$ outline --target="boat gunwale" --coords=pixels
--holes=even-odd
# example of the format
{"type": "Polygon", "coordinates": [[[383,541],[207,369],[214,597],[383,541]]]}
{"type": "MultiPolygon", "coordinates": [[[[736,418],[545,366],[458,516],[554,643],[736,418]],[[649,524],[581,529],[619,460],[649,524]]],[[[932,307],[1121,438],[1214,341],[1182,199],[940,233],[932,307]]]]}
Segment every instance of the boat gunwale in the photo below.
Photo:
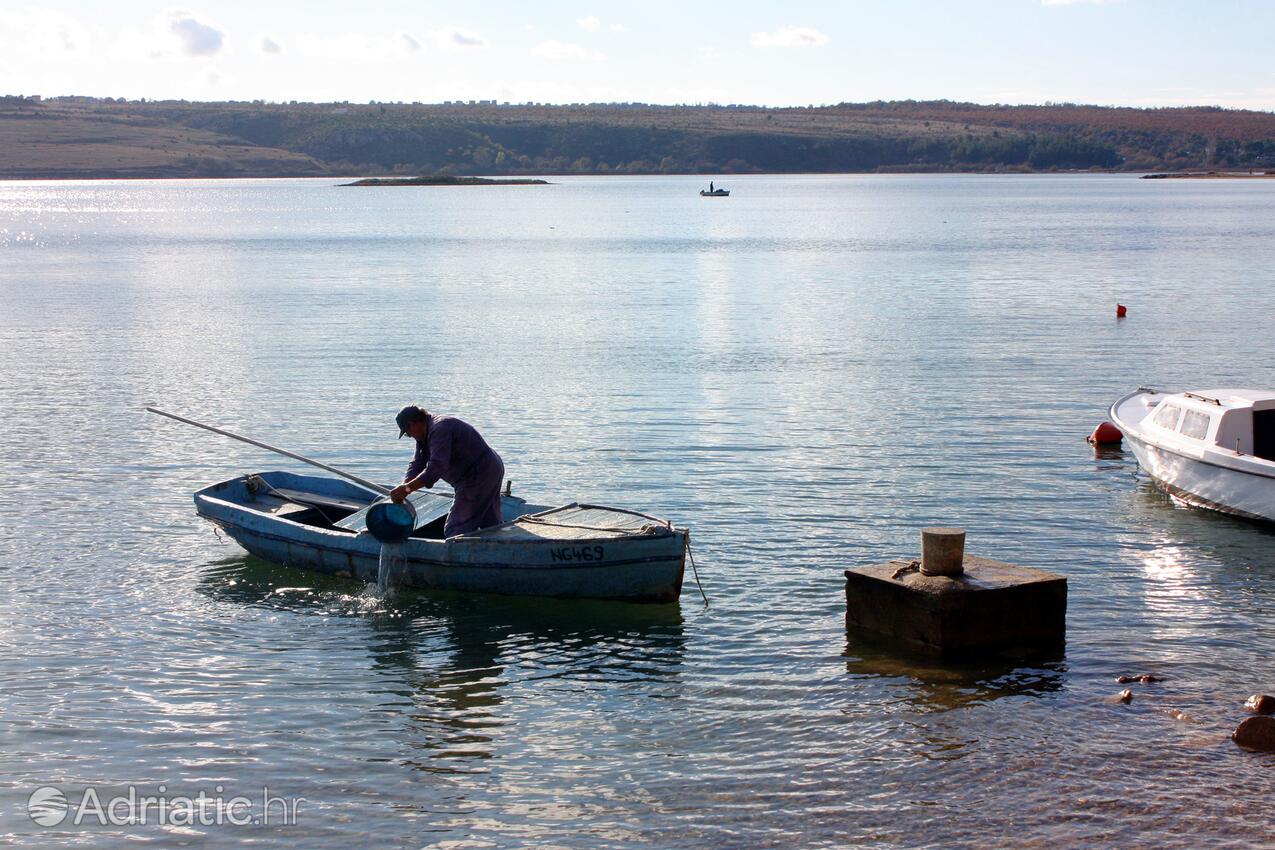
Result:
{"type": "MultiPolygon", "coordinates": [[[[416,544],[430,544],[445,545],[456,542],[503,546],[518,545],[527,546],[603,544],[657,539],[679,536],[689,536],[689,529],[676,528],[668,521],[625,509],[571,503],[520,517],[491,527],[495,529],[514,524],[525,517],[535,517],[572,507],[603,508],[654,520],[662,524],[653,532],[627,532],[618,530],[604,537],[501,539],[462,535],[442,539],[409,537],[408,542],[416,544]]],[[[282,524],[312,533],[331,535],[333,539],[358,540],[361,533],[348,529],[311,525],[256,509],[241,502],[232,501],[211,495],[209,491],[241,480],[244,476],[237,477],[205,487],[193,493],[197,515],[226,529],[216,518],[208,516],[201,509],[204,503],[216,504],[232,511],[241,511],[266,521],[282,524]]],[[[234,527],[243,528],[243,524],[235,523],[234,527]]]]}

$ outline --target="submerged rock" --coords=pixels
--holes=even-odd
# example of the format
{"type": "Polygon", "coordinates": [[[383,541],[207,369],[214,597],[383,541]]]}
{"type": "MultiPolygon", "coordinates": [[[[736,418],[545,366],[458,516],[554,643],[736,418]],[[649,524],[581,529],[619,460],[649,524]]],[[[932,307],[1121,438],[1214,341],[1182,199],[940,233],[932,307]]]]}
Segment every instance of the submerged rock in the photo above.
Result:
{"type": "Polygon", "coordinates": [[[1275,714],[1275,696],[1261,694],[1257,694],[1250,697],[1245,703],[1245,707],[1250,713],[1261,715],[1275,714]]]}
{"type": "Polygon", "coordinates": [[[1142,674],[1140,675],[1121,675],[1116,678],[1117,684],[1142,683],[1146,684],[1163,682],[1164,678],[1148,674],[1142,674]]]}
{"type": "Polygon", "coordinates": [[[1275,752],[1275,717],[1263,716],[1257,716],[1248,718],[1241,722],[1232,735],[1232,740],[1241,747],[1252,750],[1267,752],[1275,752]]]}

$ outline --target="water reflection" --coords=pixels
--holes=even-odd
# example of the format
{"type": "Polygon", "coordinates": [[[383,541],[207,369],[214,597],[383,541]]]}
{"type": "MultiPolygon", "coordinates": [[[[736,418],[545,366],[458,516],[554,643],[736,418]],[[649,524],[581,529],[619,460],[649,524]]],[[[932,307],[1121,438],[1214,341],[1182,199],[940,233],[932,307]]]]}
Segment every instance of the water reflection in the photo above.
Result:
{"type": "Polygon", "coordinates": [[[1224,586],[1239,580],[1252,593],[1269,593],[1275,590],[1271,582],[1275,572],[1275,527],[1213,511],[1190,506],[1165,493],[1149,481],[1143,480],[1125,502],[1126,520],[1138,532],[1135,555],[1146,577],[1169,586],[1204,585],[1224,586]]]}
{"type": "Polygon", "coordinates": [[[935,714],[991,702],[1004,697],[1036,697],[1061,690],[1066,669],[1060,653],[1037,656],[1027,660],[1003,660],[965,663],[941,662],[907,654],[894,653],[852,632],[848,637],[843,655],[846,659],[846,672],[857,677],[895,680],[902,690],[899,700],[919,714],[935,714]]]}
{"type": "Polygon", "coordinates": [[[513,687],[545,680],[616,683],[675,680],[682,668],[686,643],[680,606],[597,601],[489,596],[403,590],[388,597],[369,595],[356,582],[284,567],[245,554],[208,565],[197,587],[200,593],[214,600],[305,615],[361,618],[365,624],[371,669],[400,684],[386,710],[401,718],[416,735],[405,743],[420,754],[407,763],[434,774],[480,774],[499,748],[498,732],[516,720],[505,704],[513,687]]]}
{"type": "Polygon", "coordinates": [[[885,711],[894,715],[896,722],[910,731],[901,738],[912,754],[927,761],[956,761],[973,752],[985,737],[985,729],[965,711],[1014,697],[1031,701],[1062,690],[1066,669],[1060,657],[1038,658],[1027,661],[993,661],[961,664],[931,660],[891,652],[851,632],[844,652],[847,674],[873,689],[883,689],[889,695],[885,711]]]}
{"type": "Polygon", "coordinates": [[[1121,444],[1092,444],[1093,456],[1095,461],[1099,461],[1097,468],[1103,470],[1120,468],[1125,469],[1124,461],[1133,457],[1132,453],[1126,453],[1121,444]]]}
{"type": "Polygon", "coordinates": [[[1187,547],[1166,541],[1138,554],[1146,578],[1157,585],[1161,594],[1177,597],[1199,597],[1196,587],[1197,579],[1193,566],[1196,559],[1187,547]]]}

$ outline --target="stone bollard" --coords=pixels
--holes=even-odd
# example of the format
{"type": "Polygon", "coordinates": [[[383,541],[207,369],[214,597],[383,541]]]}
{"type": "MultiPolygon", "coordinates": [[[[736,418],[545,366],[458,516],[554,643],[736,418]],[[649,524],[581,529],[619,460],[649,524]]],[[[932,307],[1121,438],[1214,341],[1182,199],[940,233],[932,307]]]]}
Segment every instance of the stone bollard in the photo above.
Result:
{"type": "Polygon", "coordinates": [[[930,576],[957,576],[963,574],[965,533],[964,529],[931,527],[922,529],[921,533],[922,545],[922,555],[920,563],[920,573],[930,576]]]}
{"type": "Polygon", "coordinates": [[[964,530],[931,527],[922,531],[922,559],[903,559],[846,570],[846,628],[899,648],[949,659],[1060,654],[1064,646],[1067,582],[1063,576],[964,554],[964,530]]]}

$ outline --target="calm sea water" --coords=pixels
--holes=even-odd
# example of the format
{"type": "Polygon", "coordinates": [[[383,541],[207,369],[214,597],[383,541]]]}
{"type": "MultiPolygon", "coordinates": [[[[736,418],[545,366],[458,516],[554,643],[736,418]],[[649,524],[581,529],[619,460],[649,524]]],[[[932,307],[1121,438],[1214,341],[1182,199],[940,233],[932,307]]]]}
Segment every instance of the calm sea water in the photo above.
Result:
{"type": "Polygon", "coordinates": [[[434,847],[1275,846],[1275,756],[1244,753],[1227,740],[1250,693],[1275,690],[1275,534],[1176,505],[1150,488],[1129,453],[1096,454],[1083,440],[1115,397],[1141,384],[1178,388],[1275,385],[1275,184],[1088,176],[734,177],[729,200],[699,199],[696,178],[561,178],[549,187],[342,189],[330,181],[0,183],[0,844],[24,847],[434,847]],[[679,606],[639,606],[406,593],[382,603],[355,584],[270,565],[221,540],[192,513],[192,490],[244,472],[294,467],[289,461],[142,413],[152,403],[233,428],[369,476],[397,481],[410,450],[396,439],[392,413],[411,400],[474,422],[503,456],[516,492],[535,501],[593,500],[651,511],[689,525],[710,608],[689,583],[679,606]],[[943,669],[892,657],[845,634],[842,570],[916,553],[920,526],[964,525],[970,552],[1064,573],[1071,583],[1066,658],[1046,665],[943,669]],[[301,798],[296,825],[244,826],[38,827],[27,815],[28,796],[41,785],[109,798],[135,785],[139,794],[213,794],[301,798]],[[1146,672],[1166,678],[1117,706],[1115,675],[1146,672]]]}

